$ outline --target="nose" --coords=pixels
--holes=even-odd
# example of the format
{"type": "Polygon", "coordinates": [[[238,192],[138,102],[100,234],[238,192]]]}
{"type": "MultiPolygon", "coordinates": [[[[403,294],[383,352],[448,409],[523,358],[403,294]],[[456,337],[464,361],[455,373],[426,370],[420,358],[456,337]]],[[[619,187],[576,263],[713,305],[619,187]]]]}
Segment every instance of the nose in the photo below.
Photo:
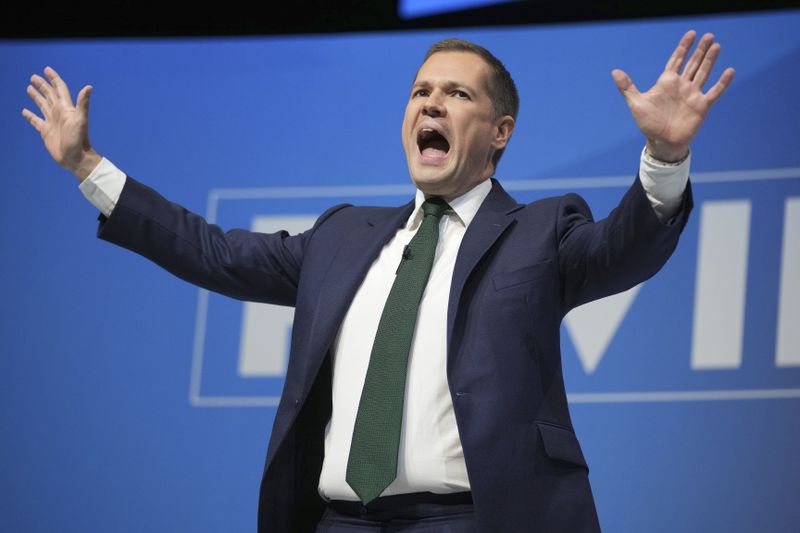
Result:
{"type": "Polygon", "coordinates": [[[442,117],[447,113],[442,101],[441,92],[435,90],[426,100],[423,106],[423,114],[433,117],[442,117]]]}

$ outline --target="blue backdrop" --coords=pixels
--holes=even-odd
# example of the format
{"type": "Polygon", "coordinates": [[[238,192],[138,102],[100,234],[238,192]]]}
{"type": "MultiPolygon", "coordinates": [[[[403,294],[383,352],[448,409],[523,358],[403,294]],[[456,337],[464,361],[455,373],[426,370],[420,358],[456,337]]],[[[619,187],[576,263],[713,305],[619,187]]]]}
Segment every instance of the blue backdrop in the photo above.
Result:
{"type": "Polygon", "coordinates": [[[681,34],[690,27],[715,33],[724,49],[713,79],[728,65],[738,70],[733,85],[714,109],[693,147],[692,179],[698,204],[675,255],[657,277],[634,290],[572,312],[562,331],[564,367],[576,429],[588,460],[601,523],[606,531],[796,531],[800,525],[800,281],[800,11],[758,15],[460,31],[265,38],[0,42],[1,154],[0,237],[5,285],[0,328],[0,531],[165,531],[254,531],[258,487],[284,366],[291,318],[287,310],[244,304],[199,291],[128,252],[95,239],[96,211],[80,195],[75,178],[54,164],[19,110],[32,106],[25,93],[28,77],[48,64],[61,73],[75,95],[84,84],[93,84],[90,133],[96,149],[126,172],[225,227],[301,229],[326,207],[340,201],[397,205],[412,195],[399,131],[410,84],[428,43],[455,34],[485,45],[504,60],[521,90],[519,125],[497,174],[520,202],[573,189],[585,196],[599,218],[608,212],[634,177],[643,141],[611,79],[611,68],[625,68],[642,91],[654,81],[681,34]]]}

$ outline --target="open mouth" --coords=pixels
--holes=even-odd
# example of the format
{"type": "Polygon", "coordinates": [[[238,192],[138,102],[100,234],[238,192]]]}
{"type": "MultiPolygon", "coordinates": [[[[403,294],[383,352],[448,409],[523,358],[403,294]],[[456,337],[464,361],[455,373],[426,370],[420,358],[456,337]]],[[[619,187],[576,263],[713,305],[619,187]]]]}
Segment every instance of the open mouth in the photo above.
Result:
{"type": "Polygon", "coordinates": [[[439,132],[431,128],[423,128],[418,131],[417,141],[420,152],[424,158],[443,159],[449,151],[450,145],[447,139],[439,132]]]}

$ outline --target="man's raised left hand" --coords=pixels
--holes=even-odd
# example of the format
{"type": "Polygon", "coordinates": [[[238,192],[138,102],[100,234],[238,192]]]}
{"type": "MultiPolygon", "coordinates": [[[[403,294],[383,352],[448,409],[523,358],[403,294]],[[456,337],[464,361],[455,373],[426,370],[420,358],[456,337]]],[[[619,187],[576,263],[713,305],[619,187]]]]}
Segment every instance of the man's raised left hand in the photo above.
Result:
{"type": "Polygon", "coordinates": [[[703,94],[702,89],[707,80],[720,52],[720,44],[713,42],[714,36],[708,32],[702,37],[685,66],[684,61],[696,37],[695,30],[690,30],[683,36],[654,86],[644,93],[639,92],[627,73],[618,69],[612,70],[612,76],[617,87],[625,98],[638,127],[647,138],[647,150],[654,158],[667,162],[679,161],[688,154],[689,146],[701,127],[711,107],[721,96],[734,79],[734,68],[729,68],[724,71],[715,85],[703,94]]]}

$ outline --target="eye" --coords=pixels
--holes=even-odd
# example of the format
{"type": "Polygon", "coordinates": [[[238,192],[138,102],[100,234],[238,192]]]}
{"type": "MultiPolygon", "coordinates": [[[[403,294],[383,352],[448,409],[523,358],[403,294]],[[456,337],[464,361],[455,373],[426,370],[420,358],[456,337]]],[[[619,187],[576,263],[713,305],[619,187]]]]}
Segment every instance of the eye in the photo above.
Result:
{"type": "Polygon", "coordinates": [[[470,99],[469,94],[461,90],[453,90],[452,95],[458,98],[469,99],[470,99]]]}
{"type": "Polygon", "coordinates": [[[412,92],[412,97],[423,96],[428,96],[428,94],[429,94],[427,89],[418,89],[412,92]]]}

